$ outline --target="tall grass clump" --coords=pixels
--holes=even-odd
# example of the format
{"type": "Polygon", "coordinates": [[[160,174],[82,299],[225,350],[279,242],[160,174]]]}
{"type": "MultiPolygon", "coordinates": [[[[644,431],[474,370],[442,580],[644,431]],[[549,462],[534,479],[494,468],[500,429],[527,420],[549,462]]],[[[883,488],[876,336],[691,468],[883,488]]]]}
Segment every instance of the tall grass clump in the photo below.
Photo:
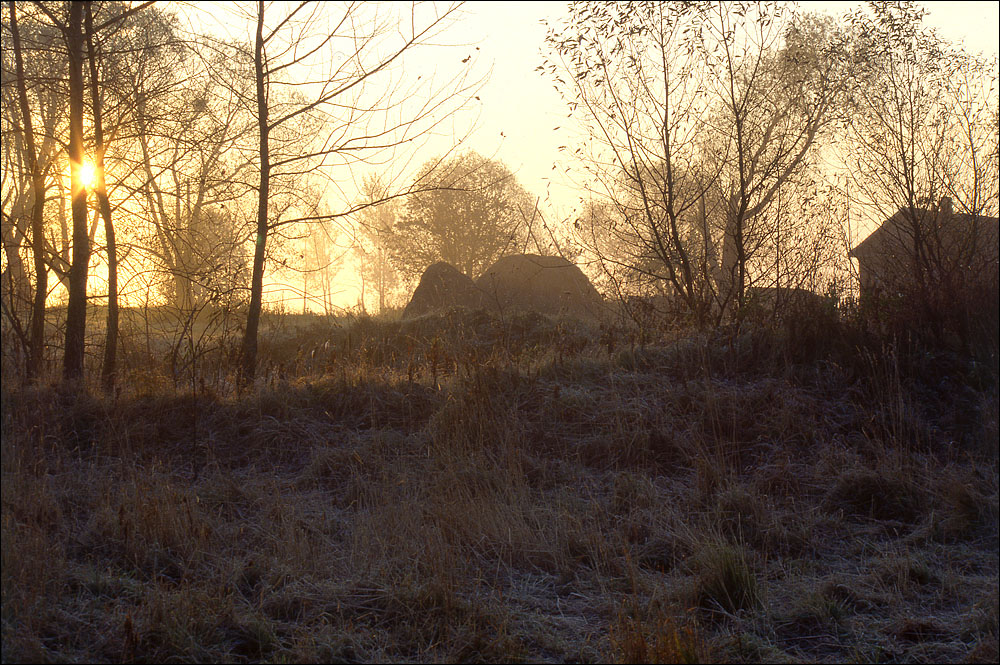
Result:
{"type": "Polygon", "coordinates": [[[710,542],[694,555],[693,568],[695,583],[693,594],[696,605],[710,613],[720,612],[731,615],[743,611],[753,611],[763,607],[763,593],[747,552],[741,545],[733,545],[723,542],[710,542]]]}

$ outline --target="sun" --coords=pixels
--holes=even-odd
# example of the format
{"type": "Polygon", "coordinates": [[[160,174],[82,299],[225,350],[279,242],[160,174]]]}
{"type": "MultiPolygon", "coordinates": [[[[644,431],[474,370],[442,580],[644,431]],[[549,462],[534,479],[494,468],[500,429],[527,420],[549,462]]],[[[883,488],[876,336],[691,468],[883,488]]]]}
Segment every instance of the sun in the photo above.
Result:
{"type": "Polygon", "coordinates": [[[86,160],[81,164],[79,174],[80,180],[83,186],[88,189],[92,189],[96,183],[96,168],[93,162],[89,160],[86,160]]]}

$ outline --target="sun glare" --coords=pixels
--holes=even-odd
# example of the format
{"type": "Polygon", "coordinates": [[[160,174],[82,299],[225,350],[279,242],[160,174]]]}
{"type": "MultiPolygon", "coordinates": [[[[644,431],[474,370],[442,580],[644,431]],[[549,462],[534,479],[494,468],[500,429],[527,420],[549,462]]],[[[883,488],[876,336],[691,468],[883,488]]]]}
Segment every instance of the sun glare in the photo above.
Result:
{"type": "Polygon", "coordinates": [[[89,160],[85,160],[81,166],[79,174],[82,185],[88,189],[92,189],[96,182],[96,169],[94,163],[89,160]]]}

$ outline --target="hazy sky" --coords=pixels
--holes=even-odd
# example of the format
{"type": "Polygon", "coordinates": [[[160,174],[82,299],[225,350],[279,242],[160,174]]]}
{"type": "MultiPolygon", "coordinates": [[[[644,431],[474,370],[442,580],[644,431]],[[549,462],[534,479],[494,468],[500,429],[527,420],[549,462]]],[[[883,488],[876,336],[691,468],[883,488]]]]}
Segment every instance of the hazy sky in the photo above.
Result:
{"type": "MultiPolygon", "coordinates": [[[[464,6],[465,16],[450,33],[453,42],[462,41],[478,47],[475,65],[484,72],[492,66],[491,78],[480,94],[478,129],[465,145],[484,155],[497,157],[516,173],[521,184],[535,196],[541,197],[540,208],[548,220],[557,222],[574,214],[579,193],[557,165],[561,157],[558,146],[573,142],[567,128],[567,108],[547,76],[535,69],[541,64],[546,28],[541,22],[546,19],[554,23],[566,13],[568,2],[469,2],[464,6]]],[[[949,40],[962,44],[969,52],[980,52],[996,58],[1000,39],[1000,2],[923,2],[929,13],[924,21],[949,40]]],[[[861,2],[803,2],[807,9],[837,14],[859,7],[861,2]]],[[[434,145],[445,146],[449,138],[443,137],[434,145]]],[[[428,147],[428,155],[436,151],[428,147]]]]}
{"type": "MultiPolygon", "coordinates": [[[[559,157],[558,147],[569,140],[568,134],[552,129],[565,123],[567,109],[549,79],[534,69],[541,64],[545,29],[539,21],[564,16],[567,2],[471,2],[466,5],[467,17],[456,29],[463,30],[471,41],[479,41],[481,65],[493,64],[493,74],[483,93],[480,128],[469,145],[484,155],[495,155],[517,173],[520,183],[534,194],[545,198],[548,190],[557,212],[568,213],[577,196],[552,165],[559,157]]],[[[925,2],[921,4],[930,10],[925,22],[950,40],[962,44],[968,50],[996,57],[1000,38],[1000,2],[925,2]]],[[[860,6],[860,2],[806,2],[802,5],[808,9],[836,14],[860,6]]]]}
{"type": "MultiPolygon", "coordinates": [[[[534,194],[558,204],[556,212],[567,212],[576,196],[552,165],[560,158],[558,146],[573,142],[568,132],[553,130],[566,124],[567,109],[548,77],[535,69],[541,64],[546,29],[542,20],[558,21],[567,11],[568,2],[469,1],[462,7],[462,18],[446,31],[441,41],[453,46],[423,49],[407,62],[407,74],[413,77],[412,67],[423,73],[454,71],[461,58],[472,54],[472,75],[479,76],[493,72],[470,112],[479,116],[478,128],[465,145],[486,156],[495,156],[516,172],[522,185],[534,194]]],[[[1000,40],[1000,2],[934,2],[919,3],[928,8],[927,24],[970,51],[996,57],[1000,40]]],[[[253,26],[244,20],[227,24],[235,12],[225,3],[198,3],[192,6],[206,11],[184,12],[197,23],[213,26],[233,36],[252,40],[253,26]]],[[[801,2],[806,9],[836,14],[859,7],[863,2],[801,2]]],[[[446,132],[423,151],[427,159],[454,146],[456,136],[446,132]]],[[[468,124],[468,116],[455,120],[456,135],[468,124]]]]}
{"type": "MultiPolygon", "coordinates": [[[[471,2],[464,4],[462,18],[446,32],[442,41],[453,46],[422,51],[406,64],[406,75],[453,72],[465,56],[470,55],[472,76],[491,75],[467,114],[453,119],[454,133],[445,128],[409,163],[410,168],[451,149],[472,115],[478,117],[477,129],[462,146],[502,161],[516,174],[521,185],[540,199],[540,208],[548,221],[558,222],[572,217],[580,194],[559,167],[559,145],[574,145],[567,120],[567,107],[545,74],[535,70],[542,62],[546,19],[555,24],[566,14],[568,2],[471,2]]],[[[925,22],[946,38],[964,46],[966,50],[996,58],[1000,39],[1000,2],[922,2],[929,12],[925,22]]],[[[224,16],[233,14],[223,2],[193,5],[201,9],[214,6],[219,10],[192,13],[213,24],[213,20],[232,36],[252,40],[252,26],[227,24],[224,16]]],[[[859,7],[861,2],[802,2],[807,9],[837,14],[859,7]]],[[[345,290],[338,299],[343,304],[355,304],[358,294],[346,269],[339,277],[345,290]]]]}

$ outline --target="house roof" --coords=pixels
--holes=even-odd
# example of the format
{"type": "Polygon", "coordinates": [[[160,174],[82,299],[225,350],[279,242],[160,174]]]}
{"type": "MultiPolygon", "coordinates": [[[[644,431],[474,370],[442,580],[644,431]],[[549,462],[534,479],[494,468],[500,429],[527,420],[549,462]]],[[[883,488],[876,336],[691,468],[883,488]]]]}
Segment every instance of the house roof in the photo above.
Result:
{"type": "MultiPolygon", "coordinates": [[[[966,238],[974,238],[980,248],[991,248],[995,254],[998,246],[998,231],[1000,220],[996,217],[977,216],[965,214],[949,214],[941,217],[948,219],[947,223],[938,223],[938,210],[917,209],[917,214],[936,226],[942,240],[949,244],[956,243],[966,238]]],[[[850,251],[849,256],[860,260],[883,255],[888,251],[902,247],[907,248],[912,246],[912,231],[905,208],[900,208],[897,212],[850,251]]]]}

